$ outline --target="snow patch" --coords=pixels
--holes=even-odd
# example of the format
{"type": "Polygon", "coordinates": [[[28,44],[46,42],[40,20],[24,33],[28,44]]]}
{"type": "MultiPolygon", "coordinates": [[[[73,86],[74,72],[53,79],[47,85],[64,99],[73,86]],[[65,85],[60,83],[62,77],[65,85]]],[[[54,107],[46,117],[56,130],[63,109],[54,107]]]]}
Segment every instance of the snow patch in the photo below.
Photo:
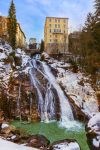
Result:
{"type": "Polygon", "coordinates": [[[0,138],[0,150],[39,150],[35,148],[26,147],[22,145],[20,145],[7,141],[0,138]]]}
{"type": "Polygon", "coordinates": [[[91,86],[87,81],[88,79],[89,81],[89,77],[87,77],[83,74],[81,72],[75,73],[70,70],[72,69],[69,69],[70,65],[69,63],[64,63],[63,61],[59,61],[55,59],[51,58],[45,53],[45,57],[50,59],[47,60],[50,66],[57,70],[58,74],[57,73],[58,77],[56,78],[57,80],[57,82],[63,86],[65,90],[66,94],[70,96],[78,107],[89,117],[91,117],[93,113],[97,113],[98,111],[98,106],[96,94],[92,87],[91,86]],[[80,84],[81,81],[83,81],[83,85],[80,84]]]}

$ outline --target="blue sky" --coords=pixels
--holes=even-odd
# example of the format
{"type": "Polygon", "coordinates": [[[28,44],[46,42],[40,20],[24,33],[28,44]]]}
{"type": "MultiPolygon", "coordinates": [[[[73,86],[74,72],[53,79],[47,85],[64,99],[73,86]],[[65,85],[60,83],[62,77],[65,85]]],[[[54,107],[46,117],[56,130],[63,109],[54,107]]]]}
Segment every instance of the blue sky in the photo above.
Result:
{"type": "MultiPolygon", "coordinates": [[[[44,30],[45,17],[47,16],[64,17],[68,17],[69,19],[69,31],[72,31],[77,29],[81,27],[83,24],[85,20],[87,13],[93,10],[93,0],[14,0],[14,2],[16,6],[17,19],[26,35],[27,39],[28,39],[31,37],[35,37],[38,39],[36,40],[41,40],[43,38],[44,30]]],[[[8,11],[10,4],[11,0],[0,0],[0,15],[6,16],[7,14],[8,16],[8,11]]]]}

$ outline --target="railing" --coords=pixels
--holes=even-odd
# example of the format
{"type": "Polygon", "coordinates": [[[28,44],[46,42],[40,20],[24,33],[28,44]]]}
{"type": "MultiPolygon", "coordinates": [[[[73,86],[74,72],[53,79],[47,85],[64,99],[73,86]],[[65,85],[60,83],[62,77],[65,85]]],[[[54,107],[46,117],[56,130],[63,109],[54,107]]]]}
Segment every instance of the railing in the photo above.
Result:
{"type": "Polygon", "coordinates": [[[54,33],[58,33],[62,34],[65,33],[60,30],[55,30],[51,32],[54,33]]]}

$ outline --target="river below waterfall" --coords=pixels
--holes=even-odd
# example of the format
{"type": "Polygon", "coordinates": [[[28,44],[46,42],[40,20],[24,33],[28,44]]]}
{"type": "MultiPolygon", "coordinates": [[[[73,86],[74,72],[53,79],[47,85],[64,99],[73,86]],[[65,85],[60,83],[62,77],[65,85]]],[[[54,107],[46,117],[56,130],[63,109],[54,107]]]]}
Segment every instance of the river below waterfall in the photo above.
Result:
{"type": "Polygon", "coordinates": [[[38,134],[43,135],[49,139],[51,143],[55,141],[66,139],[73,139],[77,140],[77,141],[81,147],[81,150],[89,150],[86,140],[86,135],[85,128],[84,124],[79,124],[81,123],[77,122],[77,126],[75,126],[71,128],[66,128],[62,127],[61,123],[57,121],[54,121],[47,123],[42,122],[34,123],[27,124],[21,123],[19,121],[15,121],[11,123],[13,125],[19,128],[23,129],[28,133],[34,135],[34,134],[38,134]]]}

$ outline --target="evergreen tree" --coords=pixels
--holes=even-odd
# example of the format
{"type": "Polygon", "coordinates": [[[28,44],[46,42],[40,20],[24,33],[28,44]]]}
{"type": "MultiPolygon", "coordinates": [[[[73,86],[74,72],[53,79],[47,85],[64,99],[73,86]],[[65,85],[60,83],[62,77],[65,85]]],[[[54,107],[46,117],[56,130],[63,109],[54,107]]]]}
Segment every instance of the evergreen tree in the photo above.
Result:
{"type": "Polygon", "coordinates": [[[8,20],[8,31],[9,41],[13,49],[17,48],[16,47],[16,37],[17,29],[17,25],[16,12],[15,6],[13,0],[11,2],[11,4],[9,9],[8,20]]]}
{"type": "Polygon", "coordinates": [[[83,31],[88,32],[90,31],[91,33],[93,30],[94,25],[95,26],[96,19],[94,15],[92,13],[88,13],[87,18],[85,22],[85,26],[83,27],[83,31]]]}
{"type": "Polygon", "coordinates": [[[82,37],[83,40],[82,45],[85,46],[87,52],[88,49],[89,50],[93,50],[94,48],[94,39],[93,35],[95,23],[96,21],[95,20],[95,16],[91,13],[90,12],[87,16],[87,20],[86,18],[85,24],[83,28],[82,37]]]}
{"type": "Polygon", "coordinates": [[[43,52],[44,50],[44,42],[45,41],[41,40],[40,52],[43,52]]]}

